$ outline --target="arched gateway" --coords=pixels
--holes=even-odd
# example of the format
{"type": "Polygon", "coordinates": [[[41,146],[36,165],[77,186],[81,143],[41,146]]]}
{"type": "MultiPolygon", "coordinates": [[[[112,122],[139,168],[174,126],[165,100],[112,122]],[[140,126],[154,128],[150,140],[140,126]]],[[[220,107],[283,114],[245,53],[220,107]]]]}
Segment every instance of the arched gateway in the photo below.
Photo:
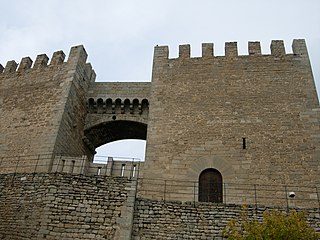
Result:
{"type": "Polygon", "coordinates": [[[102,145],[115,141],[127,139],[135,139],[146,140],[147,132],[147,124],[139,122],[124,120],[117,120],[111,121],[101,123],[90,128],[85,130],[85,135],[90,141],[92,145],[96,148],[102,145]]]}

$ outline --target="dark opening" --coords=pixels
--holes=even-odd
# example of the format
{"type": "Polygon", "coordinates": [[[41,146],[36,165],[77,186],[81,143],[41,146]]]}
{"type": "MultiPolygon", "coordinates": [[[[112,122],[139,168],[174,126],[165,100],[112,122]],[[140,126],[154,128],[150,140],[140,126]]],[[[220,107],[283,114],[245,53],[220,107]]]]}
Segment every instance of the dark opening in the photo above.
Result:
{"type": "Polygon", "coordinates": [[[246,149],[246,138],[243,138],[243,147],[242,145],[243,149],[246,149]]]}
{"type": "Polygon", "coordinates": [[[210,168],[212,169],[207,169],[203,171],[202,172],[199,177],[199,202],[207,202],[222,203],[223,199],[222,190],[222,176],[221,174],[218,170],[210,168]]]}
{"type": "Polygon", "coordinates": [[[115,121],[110,121],[99,124],[92,127],[84,131],[85,135],[93,146],[96,148],[103,145],[114,141],[128,139],[135,139],[146,140],[147,132],[147,124],[142,123],[138,122],[121,120],[113,120],[115,121]]]}

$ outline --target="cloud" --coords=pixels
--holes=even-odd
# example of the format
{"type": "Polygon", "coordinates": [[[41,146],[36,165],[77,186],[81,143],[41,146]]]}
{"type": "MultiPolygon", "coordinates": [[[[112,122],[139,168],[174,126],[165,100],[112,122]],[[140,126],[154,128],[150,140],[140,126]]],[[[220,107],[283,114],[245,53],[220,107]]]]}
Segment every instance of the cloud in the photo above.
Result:
{"type": "Polygon", "coordinates": [[[270,53],[269,46],[272,39],[281,39],[285,41],[287,51],[291,52],[292,38],[306,38],[316,83],[320,91],[320,24],[320,1],[316,0],[303,1],[299,0],[271,0],[267,1],[247,0],[240,1],[236,0],[217,1],[207,0],[164,0],[160,1],[140,0],[120,0],[116,1],[94,0],[90,1],[80,0],[75,1],[55,0],[48,0],[44,2],[39,0],[13,0],[3,2],[2,7],[0,29],[0,64],[5,65],[6,61],[14,59],[19,62],[22,57],[29,56],[34,60],[37,54],[47,53],[50,58],[54,51],[62,49],[67,55],[71,46],[84,44],[89,55],[89,59],[96,71],[98,81],[151,81],[153,46],[158,45],[169,45],[170,51],[170,57],[176,57],[178,53],[178,45],[186,43],[191,44],[192,56],[200,56],[201,42],[214,42],[216,55],[224,55],[224,42],[237,40],[240,54],[247,54],[247,42],[251,40],[261,41],[263,53],[270,53]]]}
{"type": "MultiPolygon", "coordinates": [[[[4,20],[0,24],[1,33],[0,40],[0,62],[28,55],[34,55],[45,52],[49,54],[56,50],[62,49],[67,53],[72,45],[84,44],[89,54],[89,58],[96,70],[99,80],[150,80],[153,45],[170,45],[170,57],[176,57],[179,44],[191,43],[193,56],[200,56],[201,42],[214,42],[216,55],[224,55],[224,41],[238,41],[240,54],[247,54],[247,40],[261,40],[263,52],[268,53],[270,41],[274,39],[284,39],[289,50],[293,38],[307,38],[308,42],[320,35],[320,30],[318,24],[320,20],[319,11],[320,5],[319,1],[307,1],[302,3],[295,0],[289,1],[229,1],[217,2],[206,0],[193,1],[185,0],[170,1],[166,0],[158,2],[144,0],[136,1],[130,0],[110,1],[96,0],[89,2],[82,0],[75,1],[49,0],[45,4],[38,0],[28,1],[17,0],[4,5],[4,20]]],[[[310,45],[310,51],[317,51],[314,45],[310,45]]],[[[312,61],[317,64],[320,60],[317,58],[312,61]]]]}

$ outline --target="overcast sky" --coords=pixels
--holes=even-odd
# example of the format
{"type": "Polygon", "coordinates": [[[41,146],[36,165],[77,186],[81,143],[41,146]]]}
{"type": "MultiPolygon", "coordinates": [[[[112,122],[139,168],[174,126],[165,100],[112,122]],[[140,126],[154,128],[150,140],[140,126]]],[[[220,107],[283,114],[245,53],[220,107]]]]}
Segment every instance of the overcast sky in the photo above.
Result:
{"type": "MultiPolygon", "coordinates": [[[[320,0],[236,0],[164,0],[160,1],[146,0],[93,0],[89,1],[79,0],[14,0],[8,1],[0,0],[1,5],[0,38],[0,64],[5,65],[8,60],[15,60],[19,62],[22,57],[30,56],[34,61],[37,54],[45,53],[51,58],[53,51],[62,50],[68,55],[71,46],[83,44],[89,55],[88,59],[92,64],[97,74],[97,81],[150,81],[152,64],[153,49],[154,45],[168,45],[170,50],[170,57],[177,57],[179,44],[191,44],[191,56],[200,56],[201,42],[213,42],[215,46],[215,55],[224,55],[224,43],[230,41],[238,41],[239,54],[247,54],[247,41],[261,41],[262,52],[268,54],[270,50],[269,46],[272,39],[281,39],[285,41],[287,52],[292,52],[291,47],[292,40],[296,38],[302,38],[306,39],[315,79],[318,89],[320,89],[320,0]]],[[[134,145],[125,153],[122,148],[115,147],[99,154],[144,158],[141,149],[136,154],[133,149],[142,148],[134,145]]]]}

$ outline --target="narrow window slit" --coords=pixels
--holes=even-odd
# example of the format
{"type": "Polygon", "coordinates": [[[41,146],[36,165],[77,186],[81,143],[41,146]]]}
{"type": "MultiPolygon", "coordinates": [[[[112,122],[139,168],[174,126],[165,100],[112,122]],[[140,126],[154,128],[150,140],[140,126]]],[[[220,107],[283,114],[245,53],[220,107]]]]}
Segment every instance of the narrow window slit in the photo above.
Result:
{"type": "Polygon", "coordinates": [[[242,138],[243,142],[242,140],[242,148],[245,149],[246,149],[246,138],[242,138]]]}

